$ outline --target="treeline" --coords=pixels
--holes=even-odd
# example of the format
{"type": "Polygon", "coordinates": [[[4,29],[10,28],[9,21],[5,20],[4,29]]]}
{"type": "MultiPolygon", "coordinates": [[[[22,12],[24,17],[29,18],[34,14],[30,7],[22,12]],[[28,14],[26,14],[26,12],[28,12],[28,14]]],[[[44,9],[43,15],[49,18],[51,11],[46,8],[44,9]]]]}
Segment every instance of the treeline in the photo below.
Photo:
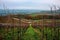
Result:
{"type": "Polygon", "coordinates": [[[29,19],[34,20],[45,19],[60,19],[60,15],[46,15],[48,14],[43,15],[39,15],[33,16],[28,14],[24,15],[20,15],[22,14],[18,15],[14,15],[14,17],[19,18],[29,19]]]}
{"type": "Polygon", "coordinates": [[[60,15],[38,15],[34,16],[27,14],[21,15],[23,14],[18,14],[16,15],[10,15],[4,16],[0,16],[0,20],[2,17],[4,19],[8,17],[13,18],[25,19],[37,20],[44,19],[60,19],[60,15]]]}
{"type": "Polygon", "coordinates": [[[26,19],[30,19],[34,20],[38,19],[36,20],[43,19],[60,19],[60,15],[38,15],[34,16],[25,16],[26,19]]]}

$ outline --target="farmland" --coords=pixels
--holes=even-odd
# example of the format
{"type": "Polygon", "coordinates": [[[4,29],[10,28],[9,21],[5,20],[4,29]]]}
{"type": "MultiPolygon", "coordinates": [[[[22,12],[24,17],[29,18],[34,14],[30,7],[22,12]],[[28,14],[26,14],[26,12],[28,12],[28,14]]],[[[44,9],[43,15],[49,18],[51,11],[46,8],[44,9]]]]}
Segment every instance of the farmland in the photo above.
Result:
{"type": "Polygon", "coordinates": [[[38,15],[33,15],[29,14],[23,15],[19,14],[21,15],[17,14],[19,15],[12,15],[0,16],[0,32],[1,36],[0,34],[0,40],[60,40],[60,15],[49,15],[51,14],[47,15],[40,15],[42,14],[38,15]]]}

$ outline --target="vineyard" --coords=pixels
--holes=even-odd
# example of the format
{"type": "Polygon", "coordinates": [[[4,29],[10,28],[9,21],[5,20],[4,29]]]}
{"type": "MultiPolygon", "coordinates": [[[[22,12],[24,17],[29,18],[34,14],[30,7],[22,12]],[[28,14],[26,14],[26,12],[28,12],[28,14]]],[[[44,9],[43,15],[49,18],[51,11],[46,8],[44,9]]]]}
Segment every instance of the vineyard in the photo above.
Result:
{"type": "Polygon", "coordinates": [[[60,40],[60,0],[0,0],[0,40],[60,40]]]}
{"type": "Polygon", "coordinates": [[[40,28],[36,27],[38,28],[33,28],[32,25],[28,25],[30,26],[28,28],[16,27],[2,27],[4,28],[0,27],[0,40],[60,40],[60,27],[54,27],[56,28],[50,27],[44,27],[43,29],[39,27],[40,28]]]}
{"type": "Polygon", "coordinates": [[[25,16],[25,18],[23,18],[23,15],[21,19],[18,18],[19,16],[18,17],[12,17],[12,16],[9,17],[9,16],[8,17],[2,17],[2,18],[0,17],[0,40],[60,40],[60,19],[59,18],[60,18],[60,16],[56,16],[55,18],[50,16],[49,18],[45,16],[44,17],[38,16],[37,17],[35,16],[35,17],[31,17],[31,16],[25,16]],[[40,20],[39,17],[41,17],[40,20]],[[36,17],[37,19],[34,18],[36,17]],[[49,19],[50,18],[50,19],[49,19]]]}

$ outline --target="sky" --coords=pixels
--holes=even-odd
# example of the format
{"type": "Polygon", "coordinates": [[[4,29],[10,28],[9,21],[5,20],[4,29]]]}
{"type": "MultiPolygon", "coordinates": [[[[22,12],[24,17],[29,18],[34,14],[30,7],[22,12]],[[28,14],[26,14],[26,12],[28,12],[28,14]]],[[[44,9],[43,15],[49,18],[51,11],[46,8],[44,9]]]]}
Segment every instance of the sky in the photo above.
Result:
{"type": "Polygon", "coordinates": [[[33,9],[46,10],[50,10],[50,7],[54,5],[59,6],[60,6],[59,2],[60,4],[60,0],[0,0],[0,9],[3,9],[4,7],[8,9],[33,9]]]}

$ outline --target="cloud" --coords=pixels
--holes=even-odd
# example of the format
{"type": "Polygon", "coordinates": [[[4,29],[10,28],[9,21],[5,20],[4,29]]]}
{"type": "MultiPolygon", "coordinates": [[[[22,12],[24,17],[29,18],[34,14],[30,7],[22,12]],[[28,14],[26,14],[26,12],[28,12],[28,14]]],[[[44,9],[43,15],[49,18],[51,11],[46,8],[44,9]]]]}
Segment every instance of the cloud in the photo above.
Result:
{"type": "Polygon", "coordinates": [[[21,2],[28,2],[28,0],[1,0],[4,2],[11,2],[9,3],[14,2],[12,3],[21,2]]]}
{"type": "Polygon", "coordinates": [[[37,7],[31,6],[22,6],[18,7],[20,6],[14,6],[16,7],[11,7],[8,9],[33,9],[44,10],[49,10],[51,8],[44,6],[46,7],[40,6],[41,7],[35,6],[37,7]]]}
{"type": "Polygon", "coordinates": [[[55,4],[53,5],[60,5],[59,2],[60,4],[60,1],[58,0],[1,0],[0,2],[3,3],[5,3],[8,8],[13,9],[13,8],[16,9],[49,9],[49,6],[55,4]]]}
{"type": "Polygon", "coordinates": [[[52,0],[52,4],[57,5],[55,6],[60,6],[60,0],[52,0]]]}
{"type": "Polygon", "coordinates": [[[39,3],[51,3],[51,0],[3,0],[3,2],[5,2],[10,3],[8,2],[13,3],[21,3],[28,2],[39,3]]]}

